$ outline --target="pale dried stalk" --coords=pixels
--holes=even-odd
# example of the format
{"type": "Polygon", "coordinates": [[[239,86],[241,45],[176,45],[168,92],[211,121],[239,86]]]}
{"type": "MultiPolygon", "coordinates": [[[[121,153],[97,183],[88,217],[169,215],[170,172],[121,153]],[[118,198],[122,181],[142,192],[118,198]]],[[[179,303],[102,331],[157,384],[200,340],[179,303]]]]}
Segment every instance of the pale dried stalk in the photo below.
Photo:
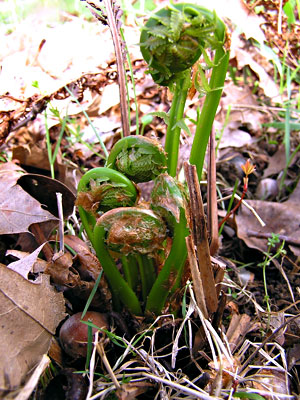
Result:
{"type": "Polygon", "coordinates": [[[117,379],[107,358],[104,350],[103,343],[99,342],[96,345],[97,350],[99,355],[100,355],[101,359],[105,366],[108,373],[109,374],[112,381],[116,388],[118,389],[121,387],[120,384],[117,379]]]}
{"type": "Polygon", "coordinates": [[[192,234],[193,241],[196,247],[196,252],[205,299],[206,305],[208,312],[212,313],[217,310],[218,302],[216,291],[214,278],[212,269],[206,224],[202,199],[196,168],[196,167],[185,162],[184,167],[185,175],[190,193],[189,218],[190,227],[192,234]]]}
{"type": "Polygon", "coordinates": [[[126,79],[124,65],[124,61],[122,53],[120,36],[118,31],[111,4],[111,0],[103,0],[106,10],[109,25],[114,45],[116,57],[118,74],[118,79],[120,94],[120,104],[123,135],[128,136],[130,135],[129,124],[127,103],[126,94],[126,79]]]}
{"type": "Polygon", "coordinates": [[[187,247],[189,263],[190,268],[193,282],[193,287],[198,306],[202,312],[205,318],[208,318],[208,314],[205,300],[203,288],[200,274],[196,255],[194,247],[194,244],[191,236],[186,237],[186,243],[187,247]]]}
{"type": "Polygon", "coordinates": [[[130,134],[127,102],[126,79],[124,64],[124,59],[122,51],[120,32],[120,19],[122,12],[113,0],[102,0],[105,8],[104,18],[102,18],[98,15],[97,11],[103,11],[102,1],[100,0],[87,0],[87,4],[91,7],[91,10],[94,16],[101,22],[108,25],[110,29],[115,50],[116,59],[118,76],[118,80],[120,95],[120,105],[121,117],[123,136],[129,136],[130,134]],[[92,10],[96,10],[96,12],[92,10]]]}

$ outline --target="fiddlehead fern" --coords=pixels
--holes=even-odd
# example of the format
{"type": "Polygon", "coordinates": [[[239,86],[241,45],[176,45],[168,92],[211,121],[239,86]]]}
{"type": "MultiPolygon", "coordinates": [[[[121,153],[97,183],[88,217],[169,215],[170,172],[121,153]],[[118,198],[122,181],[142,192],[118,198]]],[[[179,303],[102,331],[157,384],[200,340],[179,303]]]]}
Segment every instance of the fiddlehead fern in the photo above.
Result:
{"type": "Polygon", "coordinates": [[[179,3],[174,5],[169,5],[155,13],[148,21],[142,31],[140,41],[141,51],[149,66],[149,70],[155,82],[164,86],[169,86],[174,82],[183,77],[182,72],[190,68],[199,58],[203,51],[208,47],[214,49],[219,46],[223,46],[225,28],[223,23],[216,16],[216,14],[202,7],[196,5],[179,3]]]}
{"type": "Polygon", "coordinates": [[[165,149],[168,156],[168,173],[175,178],[177,171],[178,152],[182,119],[184,114],[184,108],[189,87],[191,83],[190,70],[202,54],[207,67],[212,68],[212,74],[209,83],[205,86],[208,88],[205,103],[197,123],[197,128],[191,154],[190,162],[196,165],[199,179],[200,181],[204,157],[214,118],[220,99],[228,65],[229,53],[226,41],[226,28],[224,23],[217,17],[215,13],[201,6],[185,3],[180,3],[173,5],[169,5],[155,13],[148,21],[142,31],[140,41],[141,52],[149,66],[149,70],[155,82],[161,85],[170,87],[174,93],[172,104],[169,113],[169,122],[166,135],[165,149]],[[206,52],[208,48],[215,51],[214,60],[210,61],[206,52]]]}
{"type": "Polygon", "coordinates": [[[155,140],[141,136],[129,136],[119,140],[113,147],[107,160],[107,167],[115,169],[121,172],[133,181],[137,183],[150,181],[165,170],[167,162],[165,153],[161,145],[155,140]]]}
{"type": "Polygon", "coordinates": [[[151,208],[165,220],[169,231],[169,235],[172,236],[174,229],[176,223],[179,223],[180,219],[180,211],[185,209],[187,200],[187,194],[183,186],[175,179],[166,173],[165,173],[158,176],[155,180],[153,189],[151,193],[151,208]]]}
{"type": "Polygon", "coordinates": [[[94,168],[83,175],[79,183],[76,204],[78,207],[81,219],[88,236],[94,246],[94,237],[93,230],[99,213],[102,213],[115,207],[126,206],[131,206],[136,203],[138,196],[136,188],[132,182],[125,176],[119,172],[105,167],[101,167],[97,168],[94,168]]]}
{"type": "MultiPolygon", "coordinates": [[[[102,250],[98,251],[100,262],[106,262],[102,258],[104,243],[106,248],[114,254],[121,256],[123,263],[124,274],[130,278],[135,274],[135,269],[136,265],[129,265],[133,261],[132,257],[135,257],[138,266],[141,283],[143,300],[146,301],[149,292],[155,280],[156,276],[153,261],[159,251],[163,249],[163,244],[166,237],[166,227],[162,219],[152,211],[135,207],[129,207],[127,208],[119,208],[111,210],[101,216],[97,221],[95,229],[95,237],[97,237],[97,242],[96,246],[101,246],[102,250]]],[[[107,249],[104,253],[107,254],[107,249]]]]}
{"type": "Polygon", "coordinates": [[[102,215],[97,221],[97,225],[103,226],[106,232],[105,239],[107,247],[112,251],[127,255],[136,255],[141,254],[151,256],[155,256],[156,253],[163,248],[162,244],[166,236],[166,228],[164,223],[161,218],[152,211],[145,209],[141,209],[137,207],[127,207],[123,208],[116,208],[102,215]]]}
{"type": "Polygon", "coordinates": [[[134,205],[137,199],[137,190],[130,180],[125,176],[118,172],[108,168],[102,167],[95,168],[87,172],[81,179],[78,188],[78,195],[76,204],[84,208],[88,212],[90,212],[93,216],[97,217],[99,212],[105,212],[113,208],[130,206],[134,205]]]}

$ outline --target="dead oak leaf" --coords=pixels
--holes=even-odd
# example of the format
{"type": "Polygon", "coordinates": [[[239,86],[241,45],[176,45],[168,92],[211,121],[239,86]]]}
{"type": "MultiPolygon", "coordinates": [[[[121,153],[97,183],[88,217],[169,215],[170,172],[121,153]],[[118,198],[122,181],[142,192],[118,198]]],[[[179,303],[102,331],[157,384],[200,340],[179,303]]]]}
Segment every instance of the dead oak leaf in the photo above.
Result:
{"type": "Polygon", "coordinates": [[[41,284],[34,284],[0,263],[0,313],[1,317],[0,330],[1,339],[0,344],[0,391],[14,390],[20,387],[25,381],[28,375],[31,371],[39,362],[44,354],[48,352],[52,338],[59,323],[65,316],[65,310],[64,299],[62,293],[57,293],[54,288],[50,285],[50,277],[44,274],[41,279],[41,284]]]}
{"type": "Polygon", "coordinates": [[[28,232],[28,229],[31,224],[45,222],[57,219],[52,214],[42,208],[41,204],[20,187],[17,182],[24,172],[22,169],[13,163],[7,163],[0,165],[0,234],[14,234],[24,232],[28,232]]]}
{"type": "MultiPolygon", "coordinates": [[[[33,272],[33,267],[37,260],[39,254],[42,250],[45,244],[44,242],[42,245],[38,247],[35,251],[29,254],[28,253],[12,250],[7,251],[6,255],[13,255],[18,257],[19,255],[19,260],[14,262],[10,263],[7,267],[14,271],[18,273],[26,279],[28,279],[28,276],[29,272],[33,272]]],[[[40,281],[36,282],[35,280],[35,283],[40,283],[40,281]]]]}

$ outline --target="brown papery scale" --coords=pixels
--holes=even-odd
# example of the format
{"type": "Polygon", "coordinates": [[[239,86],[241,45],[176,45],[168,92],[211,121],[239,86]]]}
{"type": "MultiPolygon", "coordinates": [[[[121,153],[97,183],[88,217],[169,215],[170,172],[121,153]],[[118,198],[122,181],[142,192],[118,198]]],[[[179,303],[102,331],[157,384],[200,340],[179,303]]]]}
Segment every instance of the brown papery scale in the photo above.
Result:
{"type": "MultiPolygon", "coordinates": [[[[77,313],[73,315],[65,321],[60,330],[59,336],[60,342],[65,352],[69,355],[74,358],[85,357],[87,353],[88,333],[88,327],[89,326],[80,321],[90,321],[99,328],[108,329],[108,324],[107,320],[106,315],[98,312],[88,311],[82,320],[82,312],[77,313]]],[[[92,328],[93,336],[97,330],[96,328],[92,328]]]]}

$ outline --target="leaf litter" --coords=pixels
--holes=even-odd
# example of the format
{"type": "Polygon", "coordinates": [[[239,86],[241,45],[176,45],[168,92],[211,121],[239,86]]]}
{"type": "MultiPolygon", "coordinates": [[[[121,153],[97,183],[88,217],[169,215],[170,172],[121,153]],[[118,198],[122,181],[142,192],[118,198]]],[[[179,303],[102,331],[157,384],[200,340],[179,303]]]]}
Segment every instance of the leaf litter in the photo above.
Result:
{"type": "MultiPolygon", "coordinates": [[[[69,136],[63,136],[60,152],[67,154],[72,178],[60,179],[74,191],[77,178],[72,175],[74,170],[80,176],[78,164],[90,168],[101,164],[102,149],[98,140],[94,138],[82,111],[83,108],[94,121],[108,121],[103,139],[109,148],[119,135],[120,120],[119,103],[112,43],[107,28],[69,16],[63,25],[46,26],[40,13],[40,23],[44,28],[39,35],[32,35],[29,25],[22,25],[2,42],[4,63],[0,78],[2,94],[9,92],[9,96],[1,96],[1,139],[6,140],[5,150],[21,163],[24,170],[14,163],[1,164],[1,182],[2,237],[11,238],[10,247],[14,241],[13,235],[28,231],[31,225],[51,220],[57,222],[57,217],[42,208],[43,200],[32,198],[17,182],[29,167],[38,169],[38,173],[49,173],[45,140],[44,115],[32,114],[33,107],[46,95],[45,107],[49,99],[62,116],[69,114],[79,125],[93,145],[93,151],[69,136]],[[72,83],[75,92],[83,84],[83,97],[79,106],[68,97],[62,87],[72,83]],[[26,123],[12,134],[10,127],[16,125],[26,123]],[[39,89],[31,85],[33,81],[38,81],[39,89]],[[90,51],[104,47],[105,51],[90,51]]],[[[231,271],[222,283],[233,293],[232,302],[237,301],[236,312],[231,311],[231,320],[225,336],[210,325],[199,308],[190,283],[188,287],[190,295],[187,316],[180,327],[188,332],[184,344],[179,342],[174,322],[172,334],[161,316],[152,326],[155,333],[151,339],[147,335],[138,345],[132,340],[122,339],[127,347],[113,365],[112,372],[117,382],[127,376],[132,380],[116,392],[118,398],[131,398],[149,392],[159,385],[162,398],[215,398],[207,392],[220,396],[224,386],[232,387],[245,379],[244,387],[267,396],[277,391],[276,398],[291,398],[287,374],[297,363],[297,340],[290,335],[299,336],[299,328],[295,327],[293,332],[284,311],[279,327],[266,323],[262,317],[264,313],[264,301],[254,296],[258,278],[257,267],[251,270],[253,284],[240,284],[231,271]],[[198,364],[198,379],[189,379],[185,373],[167,368],[159,360],[168,357],[170,345],[174,366],[181,365],[181,357],[177,353],[211,356],[213,360],[204,372],[198,364]],[[259,350],[260,329],[268,329],[273,332],[281,327],[277,345],[272,343],[259,350]],[[258,354],[256,370],[247,367],[239,374],[245,355],[251,354],[251,349],[256,349],[258,354]],[[169,338],[165,351],[154,347],[160,331],[169,338]],[[210,351],[192,343],[197,338],[209,343],[210,351]],[[291,343],[287,349],[290,366],[286,366],[284,343],[289,338],[291,343]],[[200,326],[205,331],[193,334],[192,323],[200,326]],[[211,375],[209,385],[202,383],[206,373],[211,375]],[[131,350],[135,352],[135,357],[123,363],[131,350]]],[[[246,42],[252,37],[263,46],[268,31],[263,29],[264,15],[255,15],[241,1],[214,2],[217,13],[229,19],[238,29],[233,29],[231,63],[235,68],[239,84],[227,83],[216,123],[216,131],[222,134],[217,161],[220,187],[232,187],[238,173],[230,174],[236,167],[232,161],[238,156],[243,158],[238,165],[250,158],[256,161],[257,172],[250,185],[249,197],[254,197],[259,181],[263,178],[275,178],[278,188],[281,172],[286,167],[282,147],[277,147],[264,141],[265,147],[260,145],[262,124],[271,121],[281,110],[276,103],[283,101],[277,84],[273,79],[268,56],[246,42]],[[248,70],[248,79],[243,75],[248,70]]],[[[64,292],[66,301],[81,310],[94,286],[100,267],[85,243],[70,234],[64,241],[78,254],[74,257],[69,254],[58,263],[54,260],[38,260],[41,247],[31,253],[7,252],[21,259],[7,267],[1,267],[5,310],[12,309],[11,304],[17,304],[15,314],[8,313],[14,327],[34,325],[25,332],[36,332],[27,357],[26,336],[21,338],[19,349],[20,358],[6,360],[2,356],[16,340],[5,336],[1,352],[2,378],[1,389],[15,389],[22,386],[28,373],[48,350],[57,326],[64,317],[63,296],[53,291],[53,285],[64,292]],[[25,305],[13,294],[6,292],[6,279],[13,283],[18,283],[25,305]],[[49,291],[59,306],[59,311],[45,300],[49,291]],[[39,275],[38,280],[34,283],[24,279],[30,274],[39,275]],[[36,301],[30,297],[32,285],[37,288],[36,301]],[[8,269],[12,267],[22,273],[23,278],[8,269]],[[27,366],[22,362],[29,359],[27,366]]],[[[287,181],[294,192],[283,201],[247,200],[267,225],[263,228],[247,207],[242,206],[232,225],[237,235],[233,241],[230,227],[224,230],[222,256],[239,259],[248,248],[255,248],[262,252],[266,251],[267,236],[277,232],[289,247],[291,261],[284,265],[298,301],[297,284],[299,248],[298,191],[294,183],[299,169],[297,156],[287,170],[287,181]],[[236,247],[237,238],[242,239],[236,247]]],[[[137,78],[136,87],[141,114],[169,109],[167,94],[155,86],[144,73],[146,69],[137,47],[138,30],[132,26],[126,26],[125,33],[137,78]]],[[[163,140],[165,127],[159,118],[155,117],[146,130],[148,135],[152,133],[163,140]]],[[[106,396],[115,389],[104,379],[96,380],[98,396],[106,396]]],[[[49,126],[52,141],[57,140],[59,120],[51,116],[49,126]]],[[[94,307],[99,307],[103,298],[109,297],[107,286],[103,282],[100,295],[94,301],[94,307]]],[[[124,322],[116,319],[114,323],[119,331],[125,332],[124,322]]],[[[183,132],[182,143],[189,148],[189,137],[183,132]]],[[[299,143],[299,137],[292,132],[293,148],[299,143]]],[[[195,99],[190,102],[191,115],[199,101],[195,99]]],[[[64,170],[66,158],[60,157],[60,168],[64,170]]],[[[265,132],[276,138],[276,133],[272,128],[265,132]]],[[[281,291],[281,297],[288,298],[287,289],[281,291]]],[[[131,111],[136,111],[131,92],[131,111]]],[[[104,353],[109,352],[111,344],[105,344],[104,353]]],[[[5,325],[5,333],[11,332],[10,325],[5,325]]],[[[239,270],[234,267],[236,278],[240,275],[239,270]]],[[[276,30],[271,37],[276,42],[276,30]]],[[[193,130],[193,124],[187,121],[188,126],[193,130]]],[[[43,192],[43,184],[36,191],[43,192]]],[[[277,308],[285,310],[279,302],[277,308]]],[[[225,315],[231,308],[227,305],[225,315]]]]}

